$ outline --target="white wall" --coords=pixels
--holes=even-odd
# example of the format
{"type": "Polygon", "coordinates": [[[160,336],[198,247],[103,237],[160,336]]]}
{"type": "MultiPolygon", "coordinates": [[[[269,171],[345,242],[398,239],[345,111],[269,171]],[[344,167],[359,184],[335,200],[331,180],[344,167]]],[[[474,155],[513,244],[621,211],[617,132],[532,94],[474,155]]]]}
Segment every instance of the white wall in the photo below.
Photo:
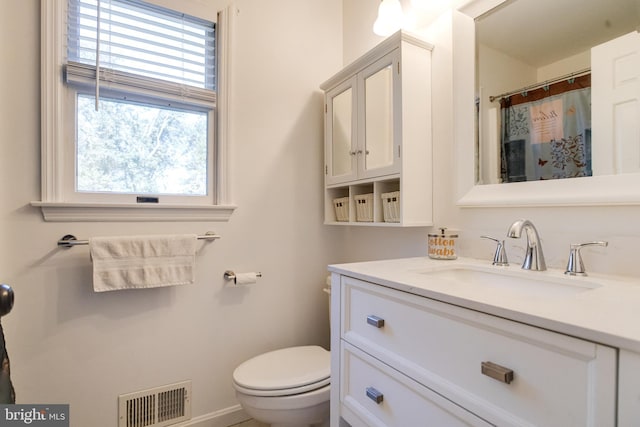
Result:
{"type": "Polygon", "coordinates": [[[539,68],[537,71],[537,82],[541,82],[552,79],[578,71],[590,68],[591,64],[591,50],[586,50],[586,51],[576,54],[558,61],[539,68]]]}
{"type": "Polygon", "coordinates": [[[384,39],[378,36],[373,33],[372,28],[377,15],[377,10],[379,5],[379,1],[361,0],[343,0],[343,30],[344,34],[343,57],[343,66],[352,62],[378,43],[384,39]]]}
{"type": "Polygon", "coordinates": [[[342,65],[342,2],[338,0],[307,1],[291,0],[238,0],[235,35],[235,64],[232,93],[233,111],[231,160],[232,200],[239,206],[229,223],[45,223],[30,202],[40,198],[39,0],[5,0],[0,18],[0,56],[4,64],[0,81],[0,280],[13,286],[16,296],[14,311],[2,319],[11,361],[12,375],[19,403],[70,403],[72,426],[112,427],[117,423],[117,395],[186,379],[193,379],[193,415],[199,417],[237,405],[231,384],[231,372],[240,362],[256,354],[283,346],[310,344],[328,345],[327,295],[322,292],[327,264],[342,260],[342,231],[323,226],[322,167],[323,122],[322,97],[318,85],[342,65]],[[102,235],[177,233],[203,233],[209,230],[217,231],[223,238],[210,244],[203,243],[197,258],[196,282],[193,286],[96,294],[91,291],[91,267],[87,246],[60,251],[54,243],[69,232],[81,239],[102,235]],[[261,270],[264,276],[257,285],[241,289],[228,286],[222,278],[225,269],[241,271],[261,270]]]}

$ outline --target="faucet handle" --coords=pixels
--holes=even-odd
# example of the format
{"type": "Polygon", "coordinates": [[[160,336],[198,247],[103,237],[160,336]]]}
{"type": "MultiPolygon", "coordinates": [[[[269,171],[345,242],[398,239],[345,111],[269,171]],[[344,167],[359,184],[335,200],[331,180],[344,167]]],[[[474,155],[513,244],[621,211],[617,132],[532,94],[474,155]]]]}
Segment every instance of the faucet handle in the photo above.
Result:
{"type": "Polygon", "coordinates": [[[604,241],[592,241],[594,242],[580,243],[572,243],[570,246],[570,253],[566,268],[565,275],[577,275],[586,276],[587,274],[585,270],[580,251],[582,247],[587,246],[601,246],[605,247],[608,246],[608,242],[604,241]]]}
{"type": "Polygon", "coordinates": [[[479,237],[493,241],[497,244],[492,265],[507,266],[509,265],[505,249],[504,240],[500,240],[489,236],[484,235],[479,237]]]}

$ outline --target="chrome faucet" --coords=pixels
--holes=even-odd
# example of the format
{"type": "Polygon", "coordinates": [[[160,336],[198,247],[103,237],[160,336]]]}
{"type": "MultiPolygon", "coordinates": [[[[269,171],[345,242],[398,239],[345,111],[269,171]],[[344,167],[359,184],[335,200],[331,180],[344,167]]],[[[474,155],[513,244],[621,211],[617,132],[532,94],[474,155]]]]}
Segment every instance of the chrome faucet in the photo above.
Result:
{"type": "Polygon", "coordinates": [[[522,269],[529,270],[542,271],[546,270],[546,265],[539,236],[535,227],[529,220],[521,219],[514,222],[509,228],[507,233],[507,237],[512,238],[520,238],[521,236],[522,230],[525,230],[526,236],[526,248],[525,257],[522,265],[522,269]]]}
{"type": "Polygon", "coordinates": [[[608,246],[608,242],[604,241],[595,241],[591,242],[578,244],[570,244],[570,253],[567,264],[565,272],[566,275],[581,276],[586,276],[587,274],[585,270],[580,251],[582,247],[587,246],[601,246],[605,247],[608,246]]]}
{"type": "Polygon", "coordinates": [[[501,266],[508,266],[509,264],[507,256],[505,249],[504,240],[500,240],[489,236],[484,235],[480,238],[488,239],[497,243],[496,248],[493,260],[492,265],[501,266]]]}

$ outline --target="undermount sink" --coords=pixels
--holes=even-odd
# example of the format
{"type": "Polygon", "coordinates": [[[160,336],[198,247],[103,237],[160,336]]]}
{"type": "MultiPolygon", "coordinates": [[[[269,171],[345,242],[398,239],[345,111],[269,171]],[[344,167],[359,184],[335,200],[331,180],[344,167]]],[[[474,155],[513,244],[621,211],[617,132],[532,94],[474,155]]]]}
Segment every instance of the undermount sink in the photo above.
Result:
{"type": "Polygon", "coordinates": [[[539,272],[494,268],[484,268],[477,266],[464,266],[459,265],[446,268],[440,268],[419,272],[437,281],[444,281],[460,285],[477,287],[489,290],[505,290],[511,293],[519,293],[529,295],[550,295],[555,296],[576,294],[592,290],[602,286],[596,282],[574,277],[560,277],[547,272],[539,272]]]}

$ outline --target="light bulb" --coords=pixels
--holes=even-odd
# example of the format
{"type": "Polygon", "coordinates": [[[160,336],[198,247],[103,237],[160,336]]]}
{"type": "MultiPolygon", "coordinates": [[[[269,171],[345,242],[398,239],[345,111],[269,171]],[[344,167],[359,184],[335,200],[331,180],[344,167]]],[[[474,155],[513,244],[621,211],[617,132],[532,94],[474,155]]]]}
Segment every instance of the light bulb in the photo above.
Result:
{"type": "Polygon", "coordinates": [[[432,9],[437,9],[443,6],[451,6],[451,0],[411,0],[411,7],[417,10],[428,11],[432,9]]]}
{"type": "Polygon", "coordinates": [[[413,8],[420,9],[424,9],[428,8],[428,1],[430,0],[411,0],[411,4],[413,8]]]}
{"type": "Polygon", "coordinates": [[[378,9],[378,16],[374,24],[373,29],[374,33],[381,36],[388,36],[400,29],[402,27],[404,18],[402,7],[399,0],[382,0],[382,1],[378,9]]]}

